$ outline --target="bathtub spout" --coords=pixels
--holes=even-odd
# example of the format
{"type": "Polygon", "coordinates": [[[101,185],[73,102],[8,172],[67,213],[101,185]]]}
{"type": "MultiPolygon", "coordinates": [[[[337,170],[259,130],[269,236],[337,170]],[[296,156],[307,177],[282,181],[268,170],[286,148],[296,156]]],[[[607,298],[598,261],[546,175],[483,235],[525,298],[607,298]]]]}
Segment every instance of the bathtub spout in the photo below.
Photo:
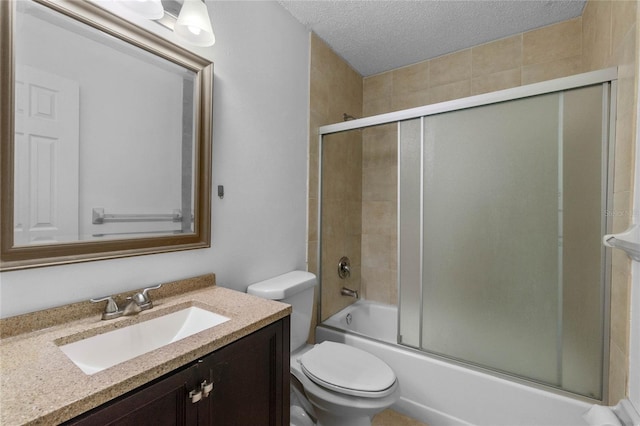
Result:
{"type": "Polygon", "coordinates": [[[341,295],[346,296],[353,297],[357,299],[359,299],[359,295],[357,290],[353,290],[345,287],[342,287],[341,291],[341,295]]]}

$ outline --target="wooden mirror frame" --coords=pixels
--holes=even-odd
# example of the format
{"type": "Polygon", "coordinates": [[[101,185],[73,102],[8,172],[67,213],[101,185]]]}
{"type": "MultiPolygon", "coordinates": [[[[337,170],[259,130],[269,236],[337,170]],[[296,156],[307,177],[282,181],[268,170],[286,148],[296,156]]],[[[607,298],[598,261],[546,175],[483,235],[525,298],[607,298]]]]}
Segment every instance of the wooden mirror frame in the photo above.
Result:
{"type": "Polygon", "coordinates": [[[2,0],[0,6],[0,134],[0,271],[4,271],[149,254],[210,247],[211,236],[211,171],[213,63],[129,22],[87,1],[61,0],[31,0],[53,10],[190,70],[196,74],[195,124],[194,197],[194,232],[189,234],[125,239],[104,241],[83,241],[27,246],[14,246],[14,110],[15,106],[14,61],[14,34],[13,30],[15,5],[16,0],[2,0]]]}

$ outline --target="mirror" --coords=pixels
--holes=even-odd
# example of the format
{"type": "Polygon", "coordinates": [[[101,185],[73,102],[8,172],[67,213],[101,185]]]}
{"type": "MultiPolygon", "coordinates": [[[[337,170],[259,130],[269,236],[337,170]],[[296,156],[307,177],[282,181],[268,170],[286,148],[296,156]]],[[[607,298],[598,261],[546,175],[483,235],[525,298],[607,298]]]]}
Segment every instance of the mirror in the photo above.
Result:
{"type": "Polygon", "coordinates": [[[0,100],[1,170],[0,193],[1,234],[0,271],[205,247],[210,247],[210,215],[213,64],[88,2],[69,0],[0,1],[0,100]]]}

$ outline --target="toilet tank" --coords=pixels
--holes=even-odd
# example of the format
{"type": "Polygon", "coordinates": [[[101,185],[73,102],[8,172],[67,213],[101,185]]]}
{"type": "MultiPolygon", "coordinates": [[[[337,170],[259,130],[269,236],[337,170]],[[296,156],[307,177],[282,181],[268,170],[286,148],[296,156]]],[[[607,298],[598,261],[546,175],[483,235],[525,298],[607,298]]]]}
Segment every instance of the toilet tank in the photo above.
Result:
{"type": "Polygon", "coordinates": [[[267,299],[280,301],[292,305],[291,324],[291,353],[304,345],[308,339],[313,309],[314,291],[317,280],[314,274],[304,271],[294,271],[252,284],[247,289],[247,293],[267,299]]]}

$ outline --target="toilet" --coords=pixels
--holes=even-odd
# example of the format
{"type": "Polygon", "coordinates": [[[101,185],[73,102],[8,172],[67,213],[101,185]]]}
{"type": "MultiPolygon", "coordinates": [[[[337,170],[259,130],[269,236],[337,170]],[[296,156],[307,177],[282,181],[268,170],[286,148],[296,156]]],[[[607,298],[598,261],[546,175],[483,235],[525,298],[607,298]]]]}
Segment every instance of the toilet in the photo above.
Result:
{"type": "Polygon", "coordinates": [[[340,343],[327,341],[314,345],[307,344],[313,308],[314,288],[317,283],[315,275],[304,271],[294,271],[250,285],[247,289],[247,293],[263,298],[281,301],[292,305],[291,324],[291,375],[292,384],[291,413],[292,425],[312,425],[315,418],[317,426],[370,426],[372,417],[395,403],[399,397],[398,382],[394,372],[387,364],[373,355],[357,348],[340,343]]]}

